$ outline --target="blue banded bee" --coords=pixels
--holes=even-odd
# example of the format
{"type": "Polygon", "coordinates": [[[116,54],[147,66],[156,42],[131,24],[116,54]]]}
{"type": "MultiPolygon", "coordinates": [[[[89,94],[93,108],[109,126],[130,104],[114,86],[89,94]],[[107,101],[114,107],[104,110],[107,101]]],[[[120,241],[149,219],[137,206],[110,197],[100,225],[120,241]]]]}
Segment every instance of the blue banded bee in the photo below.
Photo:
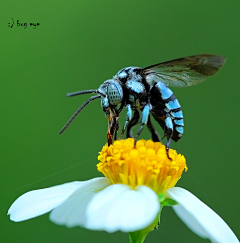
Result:
{"type": "Polygon", "coordinates": [[[170,145],[171,138],[176,142],[182,137],[184,125],[183,116],[180,104],[173,93],[167,86],[178,87],[185,87],[197,84],[202,82],[208,77],[216,73],[223,65],[225,61],[224,57],[213,55],[204,54],[181,58],[149,66],[145,68],[135,67],[128,67],[121,70],[111,79],[106,81],[96,90],[86,90],[67,94],[68,97],[90,93],[96,93],[97,95],[91,97],[83,103],[66,124],[59,133],[62,134],[84,107],[93,100],[100,98],[102,108],[108,120],[108,131],[107,136],[109,146],[112,142],[112,138],[117,139],[117,133],[119,129],[119,124],[118,120],[123,107],[126,107],[127,114],[125,122],[121,132],[120,139],[121,139],[126,129],[126,137],[134,137],[135,142],[146,124],[152,136],[152,141],[162,141],[152,124],[150,113],[164,131],[164,136],[167,138],[166,145],[167,156],[170,145]],[[135,136],[133,136],[132,129],[140,120],[140,126],[135,136]]]}

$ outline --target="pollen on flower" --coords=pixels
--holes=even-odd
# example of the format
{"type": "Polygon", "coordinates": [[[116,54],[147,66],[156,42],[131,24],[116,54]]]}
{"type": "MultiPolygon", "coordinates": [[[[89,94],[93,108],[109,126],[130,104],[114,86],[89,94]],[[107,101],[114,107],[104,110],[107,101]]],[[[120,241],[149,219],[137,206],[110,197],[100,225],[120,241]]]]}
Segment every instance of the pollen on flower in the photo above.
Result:
{"type": "Polygon", "coordinates": [[[109,147],[106,143],[97,159],[101,162],[97,166],[98,170],[104,174],[111,182],[113,184],[127,184],[134,188],[139,185],[145,185],[151,188],[157,193],[161,193],[170,188],[175,186],[175,185],[182,175],[184,169],[187,171],[186,161],[184,156],[171,149],[169,151],[169,155],[172,160],[169,160],[166,153],[165,146],[159,142],[154,142],[150,140],[141,140],[137,141],[136,148],[134,148],[134,139],[130,138],[124,140],[116,141],[109,147]]]}

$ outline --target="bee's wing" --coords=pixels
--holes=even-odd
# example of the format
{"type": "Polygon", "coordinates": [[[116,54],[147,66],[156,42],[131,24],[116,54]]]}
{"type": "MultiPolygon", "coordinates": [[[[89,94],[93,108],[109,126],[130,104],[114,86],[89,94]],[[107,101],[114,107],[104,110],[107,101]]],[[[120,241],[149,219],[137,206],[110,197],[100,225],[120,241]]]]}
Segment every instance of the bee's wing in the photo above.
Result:
{"type": "Polygon", "coordinates": [[[163,82],[166,86],[181,87],[189,86],[197,84],[203,82],[208,76],[212,76],[214,74],[222,67],[225,62],[225,58],[221,56],[204,54],[202,55],[198,55],[181,58],[166,62],[157,64],[147,67],[143,69],[143,74],[146,78],[146,79],[149,84],[153,84],[155,82],[159,81],[163,82]]]}

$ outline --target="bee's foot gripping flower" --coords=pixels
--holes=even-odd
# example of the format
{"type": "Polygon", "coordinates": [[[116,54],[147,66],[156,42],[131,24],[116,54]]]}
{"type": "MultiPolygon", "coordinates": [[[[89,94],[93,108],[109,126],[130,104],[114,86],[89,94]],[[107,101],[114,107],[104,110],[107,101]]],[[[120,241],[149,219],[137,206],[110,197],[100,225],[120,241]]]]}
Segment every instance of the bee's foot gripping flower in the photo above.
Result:
{"type": "Polygon", "coordinates": [[[70,227],[80,226],[93,230],[104,230],[108,232],[114,232],[120,230],[124,232],[130,232],[130,242],[142,242],[147,234],[157,226],[162,207],[166,205],[171,206],[177,214],[190,229],[201,237],[210,239],[212,242],[225,243],[238,243],[239,241],[226,223],[211,209],[192,194],[183,188],[175,187],[175,185],[180,178],[184,170],[187,170],[186,163],[184,156],[177,154],[176,151],[170,149],[169,153],[171,160],[167,158],[165,146],[160,143],[155,143],[149,140],[144,140],[138,141],[135,148],[133,139],[114,141],[112,146],[104,146],[98,158],[100,162],[96,167],[107,177],[96,178],[82,182],[72,182],[61,185],[39,190],[31,191],[22,195],[13,203],[8,212],[11,220],[17,222],[29,219],[51,211],[50,218],[53,222],[70,227]]]}

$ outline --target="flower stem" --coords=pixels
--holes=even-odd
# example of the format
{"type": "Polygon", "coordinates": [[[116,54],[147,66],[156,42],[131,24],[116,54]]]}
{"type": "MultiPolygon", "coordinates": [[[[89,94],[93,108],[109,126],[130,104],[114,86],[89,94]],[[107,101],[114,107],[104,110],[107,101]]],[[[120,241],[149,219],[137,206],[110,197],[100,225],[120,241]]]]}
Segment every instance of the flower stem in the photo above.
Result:
{"type": "Polygon", "coordinates": [[[144,234],[140,231],[135,231],[137,232],[130,232],[129,235],[129,239],[130,243],[143,243],[147,235],[147,234],[148,233],[144,234]]]}
{"type": "Polygon", "coordinates": [[[155,229],[157,229],[160,221],[160,212],[156,218],[153,223],[144,229],[137,231],[133,232],[129,232],[129,237],[130,243],[143,243],[145,239],[148,234],[149,233],[155,229]]]}

